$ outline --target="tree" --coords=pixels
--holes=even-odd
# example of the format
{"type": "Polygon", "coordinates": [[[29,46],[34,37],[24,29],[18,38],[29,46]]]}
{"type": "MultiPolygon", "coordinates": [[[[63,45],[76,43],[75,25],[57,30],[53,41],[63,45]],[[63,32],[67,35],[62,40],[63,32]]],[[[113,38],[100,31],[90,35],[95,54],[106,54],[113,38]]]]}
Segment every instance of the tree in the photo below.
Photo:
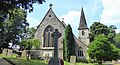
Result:
{"type": "Polygon", "coordinates": [[[98,35],[96,38],[95,36],[95,40],[92,42],[91,43],[88,50],[88,54],[91,59],[96,59],[99,63],[99,65],[102,65],[102,61],[106,61],[117,60],[118,59],[120,55],[119,54],[119,49],[114,46],[116,45],[110,44],[111,43],[107,40],[109,39],[103,34],[98,35]]]}
{"type": "Polygon", "coordinates": [[[115,41],[115,43],[114,43],[116,46],[117,47],[120,49],[120,33],[117,33],[114,39],[115,41]]]}
{"type": "Polygon", "coordinates": [[[34,33],[35,35],[36,29],[33,27],[29,28],[28,26],[25,30],[25,32],[22,37],[21,40],[28,39],[33,39],[34,37],[34,33]]]}
{"type": "Polygon", "coordinates": [[[40,44],[39,40],[37,39],[24,39],[26,40],[22,40],[21,44],[20,44],[22,48],[23,46],[22,50],[29,50],[27,51],[28,55],[27,60],[29,60],[30,55],[30,51],[33,46],[36,46],[34,47],[39,48],[40,44]]]}
{"type": "Polygon", "coordinates": [[[9,14],[9,17],[12,17],[14,13],[9,11],[10,9],[11,11],[14,10],[14,8],[20,8],[26,11],[27,13],[27,9],[30,13],[31,12],[33,11],[33,4],[36,3],[43,4],[41,3],[45,2],[45,0],[0,0],[0,30],[2,27],[1,25],[3,24],[1,22],[4,22],[8,17],[9,14]]]}
{"type": "Polygon", "coordinates": [[[63,47],[64,45],[63,50],[64,48],[63,52],[64,50],[64,60],[69,61],[70,61],[70,57],[71,55],[75,55],[75,43],[74,36],[73,35],[71,26],[68,24],[69,25],[65,28],[65,32],[63,33],[65,33],[64,38],[64,43],[63,47]]]}
{"type": "Polygon", "coordinates": [[[37,39],[25,39],[21,41],[20,45],[22,48],[20,49],[25,50],[29,50],[34,46],[37,48],[41,47],[40,46],[40,41],[37,39]]]}
{"type": "Polygon", "coordinates": [[[14,13],[12,15],[14,16],[6,15],[9,17],[4,21],[6,22],[0,22],[1,23],[0,28],[1,29],[0,33],[1,31],[0,40],[1,44],[0,42],[0,48],[8,48],[9,43],[13,43],[14,44],[12,45],[17,44],[21,41],[19,41],[21,37],[25,31],[26,27],[29,25],[27,21],[26,22],[26,17],[27,15],[25,11],[21,9],[17,8],[14,8],[14,10],[9,10],[9,12],[14,13]]]}
{"type": "Polygon", "coordinates": [[[115,42],[114,41],[113,38],[114,38],[116,33],[115,30],[116,29],[118,29],[113,25],[111,25],[108,27],[105,25],[99,22],[94,22],[90,27],[90,42],[94,41],[94,39],[97,35],[102,34],[103,34],[108,38],[111,43],[115,42]]]}
{"type": "MultiPolygon", "coordinates": [[[[37,30],[33,27],[31,28],[26,28],[25,32],[22,36],[21,38],[22,42],[20,44],[20,48],[21,46],[20,50],[23,49],[24,49],[28,48],[29,44],[29,42],[33,41],[34,43],[35,38],[34,40],[34,35],[36,31],[37,30]]],[[[34,46],[32,45],[36,46],[33,42],[32,44],[29,45],[31,45],[34,46]]],[[[37,47],[37,49],[39,45],[36,43],[38,45],[37,47]]],[[[39,42],[39,44],[40,44],[40,43],[39,42]]]]}
{"type": "Polygon", "coordinates": [[[1,0],[0,3],[0,10],[6,11],[10,9],[16,8],[20,8],[21,7],[26,10],[27,9],[31,10],[32,12],[33,8],[33,3],[37,3],[36,2],[40,4],[43,4],[41,3],[45,2],[45,0],[1,0]]]}
{"type": "Polygon", "coordinates": [[[111,43],[115,43],[114,38],[116,35],[116,31],[115,30],[117,29],[116,26],[112,25],[110,25],[109,28],[110,33],[108,34],[108,38],[110,42],[111,43]]]}

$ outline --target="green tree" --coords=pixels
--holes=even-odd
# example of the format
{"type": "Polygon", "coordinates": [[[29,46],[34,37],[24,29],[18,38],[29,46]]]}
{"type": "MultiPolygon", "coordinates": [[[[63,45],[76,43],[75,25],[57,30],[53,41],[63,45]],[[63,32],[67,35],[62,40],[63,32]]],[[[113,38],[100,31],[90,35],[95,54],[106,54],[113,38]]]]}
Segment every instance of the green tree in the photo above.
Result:
{"type": "Polygon", "coordinates": [[[0,36],[0,40],[1,44],[0,42],[0,48],[8,48],[8,45],[10,42],[14,44],[12,45],[19,43],[20,38],[25,31],[23,30],[27,28],[26,27],[29,25],[28,22],[26,20],[26,16],[27,16],[26,12],[23,10],[18,8],[14,8],[14,10],[10,10],[8,11],[13,13],[13,16],[7,15],[9,17],[4,21],[6,22],[0,22],[1,23],[0,28],[1,32],[0,30],[1,34],[0,36]]]}
{"type": "Polygon", "coordinates": [[[109,31],[108,38],[110,42],[111,43],[115,43],[114,38],[116,35],[116,31],[115,30],[117,29],[116,26],[112,25],[109,26],[109,31]]]}
{"type": "Polygon", "coordinates": [[[114,41],[113,38],[114,38],[116,33],[115,30],[116,29],[118,29],[113,25],[111,25],[108,27],[105,25],[99,22],[94,22],[90,27],[90,42],[94,41],[94,39],[97,35],[102,34],[103,34],[108,38],[111,43],[115,42],[114,41]]]}
{"type": "Polygon", "coordinates": [[[25,32],[22,37],[21,39],[23,40],[26,39],[33,39],[34,37],[34,33],[35,35],[36,29],[33,27],[29,28],[28,26],[25,30],[25,32]]]}
{"type": "MultiPolygon", "coordinates": [[[[20,44],[20,48],[21,46],[20,50],[28,48],[29,45],[28,41],[33,41],[34,42],[34,35],[36,31],[37,30],[33,27],[29,28],[26,28],[25,32],[21,38],[22,42],[20,44]]],[[[32,43],[33,44],[29,44],[32,45],[32,47],[34,43],[32,43]]],[[[37,49],[39,45],[36,43],[38,45],[37,47],[37,49]]],[[[35,47],[37,46],[35,45],[34,45],[35,47]]]]}
{"type": "Polygon", "coordinates": [[[95,40],[92,42],[91,43],[88,50],[88,54],[91,59],[96,59],[99,63],[99,65],[102,65],[102,61],[106,61],[117,60],[119,57],[119,49],[114,46],[116,45],[110,44],[111,43],[107,40],[109,39],[103,34],[98,35],[96,38],[95,36],[95,40]]]}
{"type": "Polygon", "coordinates": [[[117,33],[114,39],[115,41],[115,43],[114,43],[116,46],[117,47],[120,49],[120,33],[117,33]]]}
{"type": "Polygon", "coordinates": [[[13,16],[11,15],[14,14],[8,11],[10,10],[14,10],[14,8],[21,8],[27,11],[28,9],[30,13],[31,12],[33,11],[33,4],[36,3],[42,4],[42,3],[46,1],[44,0],[0,0],[0,18],[0,22],[4,22],[4,21],[8,16],[7,15],[13,16]],[[2,17],[1,15],[2,13],[3,15],[2,17]]]}
{"type": "Polygon", "coordinates": [[[6,11],[10,9],[17,8],[23,7],[21,8],[26,9],[32,10],[33,8],[33,4],[37,2],[37,3],[41,4],[46,1],[44,0],[1,0],[0,3],[0,10],[6,11]]]}
{"type": "Polygon", "coordinates": [[[64,37],[64,46],[63,44],[64,48],[63,46],[64,52],[64,60],[69,61],[70,61],[70,56],[75,55],[75,43],[74,36],[73,35],[71,26],[68,24],[69,25],[65,28],[64,37]]]}
{"type": "Polygon", "coordinates": [[[29,48],[29,50],[34,46],[37,48],[41,47],[40,46],[40,41],[37,39],[25,39],[21,41],[20,45],[22,48],[22,50],[28,50],[29,48]]]}
{"type": "Polygon", "coordinates": [[[29,60],[30,55],[30,51],[33,46],[37,48],[37,50],[40,46],[40,43],[38,39],[24,39],[26,40],[22,40],[20,46],[23,47],[22,50],[26,50],[25,49],[29,51],[27,52],[28,54],[27,60],[29,60]]]}

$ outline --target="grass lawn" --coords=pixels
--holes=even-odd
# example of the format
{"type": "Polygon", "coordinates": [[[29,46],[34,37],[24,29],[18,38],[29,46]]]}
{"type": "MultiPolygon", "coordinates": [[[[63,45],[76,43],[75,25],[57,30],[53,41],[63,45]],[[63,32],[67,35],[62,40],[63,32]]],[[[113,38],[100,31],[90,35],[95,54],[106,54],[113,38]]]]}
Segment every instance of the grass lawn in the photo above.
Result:
{"type": "MultiPolygon", "coordinates": [[[[98,63],[83,63],[79,62],[81,63],[77,63],[74,65],[98,65],[98,63]]],[[[70,63],[65,61],[64,60],[64,65],[70,65],[70,63]]],[[[114,65],[111,63],[105,63],[107,64],[103,63],[103,65],[114,65]]],[[[120,65],[120,64],[113,64],[116,65],[120,65]]]]}
{"type": "Polygon", "coordinates": [[[9,59],[15,63],[17,65],[48,65],[48,64],[44,62],[46,61],[40,60],[29,60],[23,59],[11,58],[7,58],[9,59]]]}
{"type": "MultiPolygon", "coordinates": [[[[10,59],[17,65],[47,65],[49,64],[44,62],[46,61],[42,60],[31,60],[21,59],[11,58],[7,58],[10,59]]],[[[98,63],[77,63],[74,65],[98,65],[98,63]]],[[[70,63],[65,61],[64,60],[64,65],[70,65],[70,63]]],[[[105,65],[111,65],[111,63],[109,64],[102,64],[105,65]]],[[[120,65],[120,64],[113,64],[116,65],[120,65]]]]}
{"type": "MultiPolygon", "coordinates": [[[[99,65],[96,63],[77,63],[74,65],[99,65]]],[[[70,63],[65,61],[64,64],[66,65],[70,65],[70,63]]]]}

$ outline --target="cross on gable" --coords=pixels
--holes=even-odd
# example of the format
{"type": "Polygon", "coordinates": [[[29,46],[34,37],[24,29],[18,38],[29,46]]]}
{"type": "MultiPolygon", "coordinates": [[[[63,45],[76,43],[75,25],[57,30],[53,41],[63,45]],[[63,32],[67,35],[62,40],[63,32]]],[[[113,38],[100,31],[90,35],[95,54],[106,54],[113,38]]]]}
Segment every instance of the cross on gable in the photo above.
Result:
{"type": "Polygon", "coordinates": [[[50,3],[49,7],[50,6],[51,9],[53,5],[50,3]]]}

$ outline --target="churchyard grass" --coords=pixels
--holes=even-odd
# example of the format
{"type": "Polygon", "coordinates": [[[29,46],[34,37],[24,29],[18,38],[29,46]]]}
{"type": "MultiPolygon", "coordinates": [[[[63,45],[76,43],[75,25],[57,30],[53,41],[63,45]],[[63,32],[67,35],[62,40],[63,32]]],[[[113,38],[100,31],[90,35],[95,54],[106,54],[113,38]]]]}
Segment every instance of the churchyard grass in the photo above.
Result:
{"type": "MultiPolygon", "coordinates": [[[[80,63],[75,63],[75,65],[98,65],[98,63],[86,63],[78,62],[80,63]]],[[[64,60],[64,65],[70,65],[70,63],[65,61],[64,60]]],[[[105,63],[107,64],[103,63],[102,65],[113,65],[110,63],[105,63]]],[[[120,65],[120,64],[113,64],[116,65],[120,65]]]]}
{"type": "Polygon", "coordinates": [[[16,54],[13,54],[12,57],[8,57],[1,54],[0,53],[0,58],[6,57],[7,58],[16,58],[16,54]]]}
{"type": "Polygon", "coordinates": [[[47,62],[46,64],[44,60],[29,60],[17,58],[6,58],[10,60],[17,65],[48,65],[47,62]]]}

